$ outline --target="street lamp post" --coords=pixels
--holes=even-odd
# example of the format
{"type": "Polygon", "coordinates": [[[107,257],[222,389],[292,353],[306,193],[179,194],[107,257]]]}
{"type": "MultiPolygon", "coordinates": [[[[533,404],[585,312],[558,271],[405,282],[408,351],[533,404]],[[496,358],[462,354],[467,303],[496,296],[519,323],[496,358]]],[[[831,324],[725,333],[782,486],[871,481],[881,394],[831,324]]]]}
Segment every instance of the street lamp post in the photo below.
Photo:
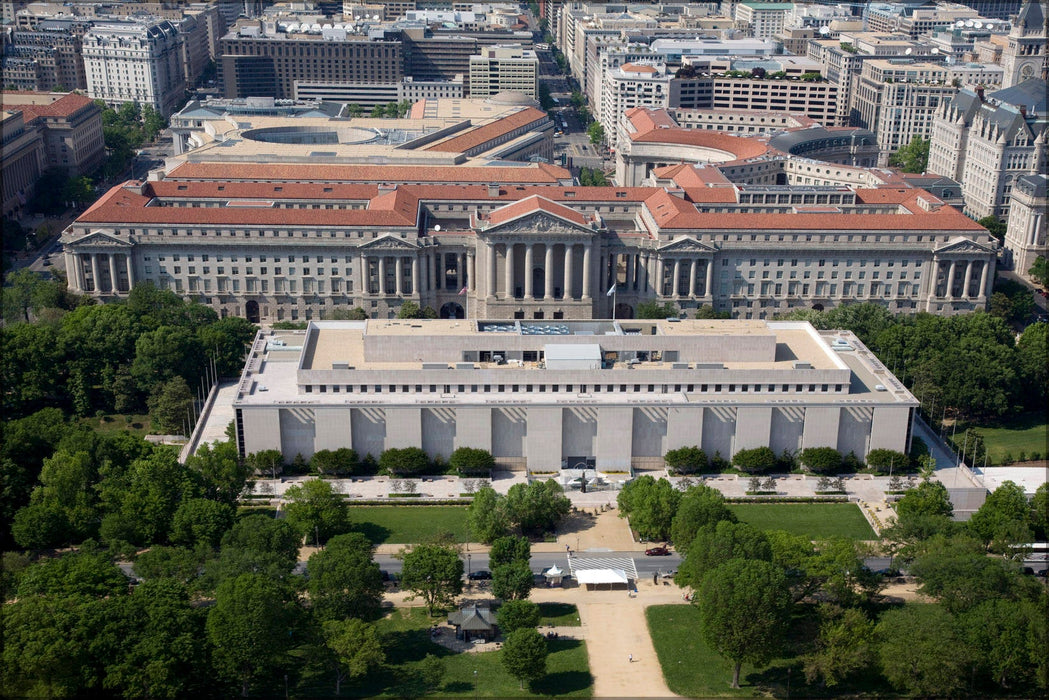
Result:
{"type": "Polygon", "coordinates": [[[469,553],[467,553],[467,576],[469,580],[469,578],[471,571],[471,559],[472,555],[469,553]]]}

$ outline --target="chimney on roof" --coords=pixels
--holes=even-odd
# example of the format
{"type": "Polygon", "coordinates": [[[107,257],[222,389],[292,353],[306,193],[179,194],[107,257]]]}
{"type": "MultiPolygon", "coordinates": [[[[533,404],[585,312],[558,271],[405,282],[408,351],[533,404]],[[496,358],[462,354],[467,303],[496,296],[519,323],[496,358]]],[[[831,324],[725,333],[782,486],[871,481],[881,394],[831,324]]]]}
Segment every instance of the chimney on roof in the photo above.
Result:
{"type": "Polygon", "coordinates": [[[1024,104],[1019,106],[1019,111],[1022,117],[1026,119],[1027,115],[1027,108],[1024,104]]]}
{"type": "Polygon", "coordinates": [[[984,101],[985,89],[983,85],[976,87],[975,91],[982,103],[984,101]]]}
{"type": "Polygon", "coordinates": [[[388,183],[380,183],[378,186],[378,195],[380,196],[392,193],[396,191],[396,185],[388,183]]]}
{"type": "Polygon", "coordinates": [[[487,186],[487,193],[489,197],[496,197],[500,196],[501,192],[500,187],[498,183],[489,183],[487,186]]]}
{"type": "Polygon", "coordinates": [[[685,199],[685,193],[684,189],[680,188],[667,188],[666,191],[669,195],[676,197],[680,199],[685,199]]]}

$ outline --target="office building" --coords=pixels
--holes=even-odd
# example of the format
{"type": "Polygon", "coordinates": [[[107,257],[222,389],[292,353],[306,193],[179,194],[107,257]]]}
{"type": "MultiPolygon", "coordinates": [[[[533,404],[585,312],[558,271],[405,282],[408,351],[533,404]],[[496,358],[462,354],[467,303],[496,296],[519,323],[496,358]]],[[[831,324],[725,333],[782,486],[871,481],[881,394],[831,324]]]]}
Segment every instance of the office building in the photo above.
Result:
{"type": "Polygon", "coordinates": [[[793,3],[787,2],[765,2],[744,0],[735,5],[735,13],[736,27],[750,36],[761,39],[771,38],[783,30],[788,14],[793,8],[793,3]]]}
{"type": "Polygon", "coordinates": [[[2,182],[2,215],[17,220],[23,213],[34,192],[35,185],[43,170],[45,157],[43,145],[39,130],[25,125],[22,112],[3,109],[0,113],[0,143],[2,147],[0,161],[0,171],[2,182]]]}
{"type": "Polygon", "coordinates": [[[1003,253],[1003,261],[1006,266],[1014,269],[1023,276],[1028,277],[1028,271],[1039,256],[1049,258],[1049,248],[1047,248],[1047,205],[1049,205],[1049,176],[1044,173],[1022,175],[1015,179],[1012,189],[1003,253]]]}
{"type": "Polygon", "coordinates": [[[484,47],[479,55],[470,57],[469,68],[469,89],[471,98],[482,98],[491,96],[501,92],[518,92],[533,98],[538,97],[538,77],[539,61],[534,51],[511,45],[484,47]]]}
{"type": "Polygon", "coordinates": [[[115,106],[131,101],[151,105],[164,117],[173,113],[185,98],[186,84],[179,37],[176,27],[166,19],[158,22],[98,22],[85,34],[83,42],[83,56],[88,96],[115,106]]]}
{"type": "Polygon", "coordinates": [[[53,93],[9,92],[5,91],[2,96],[4,110],[21,110],[25,127],[39,130],[44,151],[44,168],[61,168],[71,177],[92,174],[100,167],[105,157],[105,147],[102,128],[101,109],[92,101],[84,96],[71,93],[53,93]]]}
{"type": "Polygon", "coordinates": [[[280,451],[287,461],[326,449],[350,448],[377,459],[385,449],[415,447],[445,459],[458,447],[490,450],[500,468],[517,471],[566,473],[584,466],[603,474],[663,470],[666,451],[693,445],[727,460],[741,450],[767,446],[777,453],[827,446],[862,459],[874,448],[908,452],[917,400],[850,332],[818,332],[806,323],[750,321],[517,321],[316,321],[298,333],[262,331],[255,340],[233,402],[238,449],[244,455],[270,449],[280,451]]]}

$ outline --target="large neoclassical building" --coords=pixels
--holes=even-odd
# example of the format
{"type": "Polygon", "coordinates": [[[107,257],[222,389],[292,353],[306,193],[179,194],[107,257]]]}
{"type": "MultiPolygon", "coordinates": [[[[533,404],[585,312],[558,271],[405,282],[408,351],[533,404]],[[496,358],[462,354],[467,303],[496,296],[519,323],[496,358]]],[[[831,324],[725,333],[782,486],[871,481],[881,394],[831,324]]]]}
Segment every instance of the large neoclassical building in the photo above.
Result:
{"type": "Polygon", "coordinates": [[[448,457],[458,446],[488,449],[503,468],[536,471],[589,468],[611,473],[663,468],[666,451],[693,444],[727,459],[740,450],[768,446],[778,453],[825,446],[865,458],[871,449],[884,448],[907,452],[916,398],[849,332],[816,332],[810,324],[794,322],[667,320],[657,321],[381,320],[312,322],[305,331],[261,331],[255,340],[233,400],[239,449],[244,454],[277,448],[289,461],[299,454],[308,459],[317,450],[348,447],[376,457],[388,448],[421,447],[431,456],[448,457]]]}

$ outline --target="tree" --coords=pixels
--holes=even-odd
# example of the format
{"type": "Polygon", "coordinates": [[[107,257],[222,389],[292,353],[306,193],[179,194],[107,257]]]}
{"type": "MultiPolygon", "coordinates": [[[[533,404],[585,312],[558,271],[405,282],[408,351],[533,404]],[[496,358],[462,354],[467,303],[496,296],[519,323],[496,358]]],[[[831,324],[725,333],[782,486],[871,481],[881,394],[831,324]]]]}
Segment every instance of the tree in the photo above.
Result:
{"type": "Polygon", "coordinates": [[[1020,374],[1024,379],[1025,388],[1022,398],[1027,408],[1037,410],[1046,405],[1046,400],[1049,395],[1049,364],[1046,360],[1049,355],[1049,323],[1040,322],[1027,326],[1017,342],[1016,347],[1017,362],[1020,370],[1020,374]]]}
{"type": "Polygon", "coordinates": [[[245,355],[248,345],[253,339],[257,331],[257,327],[242,317],[231,316],[216,321],[198,329],[197,335],[204,350],[210,358],[214,359],[218,374],[225,377],[238,376],[243,368],[245,355]]]}
{"type": "Polygon", "coordinates": [[[463,563],[454,547],[437,544],[420,544],[400,553],[403,563],[401,584],[404,589],[411,591],[413,597],[422,597],[426,603],[429,611],[432,616],[437,607],[451,605],[455,598],[462,590],[463,563]]]}
{"type": "Polygon", "coordinates": [[[60,599],[66,599],[76,596],[101,597],[127,595],[128,580],[121,570],[102,554],[83,552],[71,552],[54,559],[48,559],[27,567],[19,578],[17,597],[44,596],[60,599]]]}
{"type": "Polygon", "coordinates": [[[653,301],[639,303],[636,309],[635,316],[639,319],[655,319],[678,318],[679,314],[677,307],[673,304],[669,302],[661,303],[653,301]]]}
{"type": "Polygon", "coordinates": [[[259,475],[274,478],[279,474],[283,473],[285,464],[282,452],[276,449],[269,449],[250,454],[246,458],[245,463],[250,466],[253,473],[259,475]]]}
{"type": "Polygon", "coordinates": [[[184,434],[188,429],[188,422],[194,401],[194,397],[189,388],[185,379],[179,376],[157,385],[147,402],[155,429],[166,434],[184,434]]]}
{"type": "Polygon", "coordinates": [[[1046,260],[1045,256],[1038,256],[1027,272],[1031,276],[1034,281],[1044,289],[1049,287],[1049,265],[1046,260]]]}
{"type": "Polygon", "coordinates": [[[865,566],[863,557],[867,553],[861,544],[854,540],[840,537],[822,541],[818,544],[816,556],[812,558],[807,572],[809,576],[819,583],[826,599],[844,606],[856,606],[869,604],[884,584],[882,577],[865,566]]]}
{"type": "Polygon", "coordinates": [[[237,521],[233,527],[222,539],[222,550],[243,550],[272,556],[274,562],[289,572],[297,561],[301,538],[286,520],[279,520],[263,514],[253,514],[244,517],[237,521]]]}
{"type": "Polygon", "coordinates": [[[905,518],[913,515],[942,516],[949,518],[953,515],[953,508],[946,488],[941,482],[924,481],[915,488],[908,491],[895,505],[895,509],[899,518],[905,518]]]}
{"type": "Polygon", "coordinates": [[[155,330],[146,332],[139,336],[135,344],[135,356],[130,370],[144,392],[152,390],[155,385],[176,377],[182,377],[188,385],[197,383],[198,374],[204,365],[204,351],[199,338],[186,327],[161,326],[155,330]]]}
{"type": "Polygon", "coordinates": [[[534,576],[527,561],[517,561],[508,563],[492,567],[492,591],[495,597],[504,600],[521,600],[528,597],[532,589],[534,581],[534,576]]]}
{"type": "Polygon", "coordinates": [[[1039,541],[1045,541],[1049,530],[1049,483],[1043,483],[1037,488],[1033,497],[1030,502],[1030,522],[1035,531],[1039,541]]]}
{"type": "Polygon", "coordinates": [[[230,505],[202,498],[192,498],[183,501],[173,515],[170,540],[174,543],[193,547],[201,543],[211,548],[217,547],[223,536],[232,526],[235,516],[235,509],[230,505]]]}
{"type": "Polygon", "coordinates": [[[204,553],[197,550],[192,550],[182,547],[153,546],[148,550],[136,556],[133,568],[136,575],[146,580],[168,578],[187,583],[197,578],[200,573],[204,557],[204,553]]]}
{"type": "Polygon", "coordinates": [[[821,605],[820,610],[821,621],[815,650],[804,658],[804,670],[806,679],[810,684],[818,680],[822,686],[833,687],[852,674],[867,667],[873,652],[874,624],[861,609],[855,608],[842,609],[831,605],[821,605]]]}
{"type": "Polygon", "coordinates": [[[381,470],[395,476],[416,476],[427,473],[430,468],[430,461],[425,452],[417,447],[408,447],[406,448],[391,448],[383,451],[380,457],[379,464],[381,470]]]}
{"type": "Polygon", "coordinates": [[[186,466],[200,477],[203,487],[205,497],[232,505],[237,503],[246,486],[252,468],[241,458],[233,441],[217,443],[204,443],[186,460],[186,466]]]}
{"type": "Polygon", "coordinates": [[[961,613],[974,607],[982,601],[991,598],[1019,598],[1025,594],[1027,581],[1023,577],[1018,562],[988,557],[981,542],[963,536],[951,538],[937,536],[925,544],[925,552],[915,558],[910,567],[910,572],[922,582],[919,592],[937,599],[948,612],[961,613]]]}
{"type": "Polygon", "coordinates": [[[990,234],[995,237],[1001,245],[1004,241],[1007,227],[1004,221],[994,215],[991,215],[977,220],[977,224],[987,229],[990,234]]]}
{"type": "Polygon", "coordinates": [[[299,534],[307,539],[312,536],[317,546],[335,536],[346,532],[349,528],[348,508],[341,495],[335,492],[329,482],[317,478],[288,488],[284,493],[286,519],[299,534]]]}
{"type": "Polygon", "coordinates": [[[990,599],[982,602],[962,616],[960,623],[961,630],[967,637],[973,651],[973,658],[979,668],[996,684],[1007,689],[1013,684],[1033,680],[1035,668],[1029,663],[1028,654],[1029,627],[1036,616],[1046,611],[1025,601],[990,599]]]}
{"type": "Polygon", "coordinates": [[[998,553],[1006,553],[1010,551],[1010,545],[1033,541],[1030,525],[1030,507],[1022,487],[1011,481],[1006,481],[988,495],[986,500],[968,522],[968,528],[974,535],[998,553]]]}
{"type": "Polygon", "coordinates": [[[732,457],[732,464],[742,471],[753,474],[767,472],[774,468],[776,464],[776,456],[770,447],[758,447],[756,448],[740,450],[732,457]]]}
{"type": "Polygon", "coordinates": [[[772,557],[771,545],[763,532],[748,524],[725,521],[720,521],[715,524],[709,524],[701,528],[688,548],[688,554],[680,565],[675,579],[678,585],[699,589],[705,577],[716,568],[733,559],[741,559],[771,561],[772,557]]]}
{"type": "Polygon", "coordinates": [[[421,310],[419,306],[416,302],[409,300],[402,301],[402,303],[398,311],[397,318],[402,319],[416,319],[421,318],[421,310]]]}
{"type": "Polygon", "coordinates": [[[534,628],[521,628],[507,635],[502,650],[502,658],[504,667],[511,676],[518,679],[522,689],[525,682],[531,683],[546,675],[546,663],[548,650],[546,640],[534,628]]]}
{"type": "Polygon", "coordinates": [[[884,612],[875,630],[878,657],[884,676],[897,689],[914,695],[933,696],[949,696],[958,694],[965,686],[966,669],[969,662],[967,647],[958,631],[956,622],[946,610],[936,605],[910,605],[884,612]]]}
{"type": "Polygon", "coordinates": [[[252,684],[283,667],[287,661],[286,656],[292,645],[296,617],[288,599],[288,590],[280,583],[262,575],[247,573],[222,582],[216,592],[215,603],[209,610],[206,624],[207,638],[213,648],[213,664],[219,675],[232,681],[240,683],[242,696],[247,696],[252,684]]]}
{"type": "Polygon", "coordinates": [[[670,530],[671,540],[680,554],[687,554],[689,548],[701,528],[710,525],[714,525],[722,521],[735,522],[736,518],[725,502],[724,496],[716,489],[703,485],[695,485],[685,491],[674,514],[670,530]]]}
{"type": "Polygon", "coordinates": [[[604,141],[605,135],[604,129],[600,122],[594,121],[587,129],[587,135],[592,145],[599,145],[604,141]]]}
{"type": "Polygon", "coordinates": [[[449,467],[461,476],[489,476],[495,467],[495,460],[491,453],[487,450],[479,448],[459,447],[453,451],[449,459],[449,467]]]}
{"type": "Polygon", "coordinates": [[[704,451],[695,445],[671,450],[664,455],[666,466],[677,474],[693,474],[706,472],[709,466],[709,461],[704,451]]]}
{"type": "Polygon", "coordinates": [[[480,488],[475,494],[467,510],[467,524],[472,536],[478,541],[488,544],[505,535],[509,532],[510,521],[506,509],[505,498],[488,486],[480,488]]]}
{"type": "Polygon", "coordinates": [[[930,140],[923,139],[919,136],[914,136],[909,144],[890,155],[888,164],[893,167],[899,167],[903,172],[912,173],[921,173],[926,171],[928,163],[930,140]]]}
{"type": "Polygon", "coordinates": [[[779,648],[786,633],[791,607],[791,600],[783,572],[767,561],[734,559],[712,570],[704,580],[696,601],[700,608],[704,637],[713,649],[733,662],[734,668],[731,688],[739,688],[739,678],[742,662],[764,665],[779,648]]]}
{"type": "Polygon", "coordinates": [[[617,500],[621,517],[628,517],[632,528],[645,540],[666,540],[670,538],[672,522],[682,496],[666,479],[655,480],[652,476],[644,475],[630,482],[621,490],[617,500]]]}
{"type": "Polygon", "coordinates": [[[537,604],[528,600],[521,599],[519,600],[510,600],[501,605],[497,614],[498,623],[501,633],[506,636],[519,629],[537,629],[541,619],[541,611],[537,604]]]}
{"type": "Polygon", "coordinates": [[[904,453],[888,449],[880,448],[869,450],[866,460],[867,466],[871,469],[879,473],[897,472],[910,470],[910,458],[904,453]]]}
{"type": "Polygon", "coordinates": [[[504,536],[493,541],[489,553],[489,565],[493,570],[498,566],[520,562],[529,563],[531,555],[531,545],[527,538],[520,536],[504,536]]]}
{"type": "Polygon", "coordinates": [[[315,617],[325,620],[349,617],[370,619],[378,613],[382,598],[383,585],[379,566],[372,559],[373,547],[361,532],[332,536],[324,549],[311,555],[307,564],[309,594],[315,617]]]}
{"type": "Polygon", "coordinates": [[[323,635],[325,645],[330,654],[330,658],[335,674],[335,696],[340,695],[342,682],[348,679],[355,679],[363,677],[371,670],[380,666],[385,660],[385,655],[376,629],[373,625],[358,619],[330,619],[323,623],[323,635]]]}
{"type": "Polygon", "coordinates": [[[826,474],[835,473],[840,470],[842,463],[841,454],[835,449],[831,447],[810,447],[801,451],[799,458],[803,465],[809,470],[815,473],[826,474]]]}
{"type": "Polygon", "coordinates": [[[310,460],[310,465],[313,469],[322,474],[339,475],[349,475],[357,471],[360,461],[355,450],[345,447],[334,450],[320,450],[314,453],[310,460]]]}
{"type": "Polygon", "coordinates": [[[563,488],[555,481],[551,479],[544,482],[538,481],[527,484],[516,484],[509,489],[505,500],[507,513],[511,521],[526,535],[539,535],[554,531],[559,523],[568,513],[571,507],[569,499],[564,496],[563,488]]]}

